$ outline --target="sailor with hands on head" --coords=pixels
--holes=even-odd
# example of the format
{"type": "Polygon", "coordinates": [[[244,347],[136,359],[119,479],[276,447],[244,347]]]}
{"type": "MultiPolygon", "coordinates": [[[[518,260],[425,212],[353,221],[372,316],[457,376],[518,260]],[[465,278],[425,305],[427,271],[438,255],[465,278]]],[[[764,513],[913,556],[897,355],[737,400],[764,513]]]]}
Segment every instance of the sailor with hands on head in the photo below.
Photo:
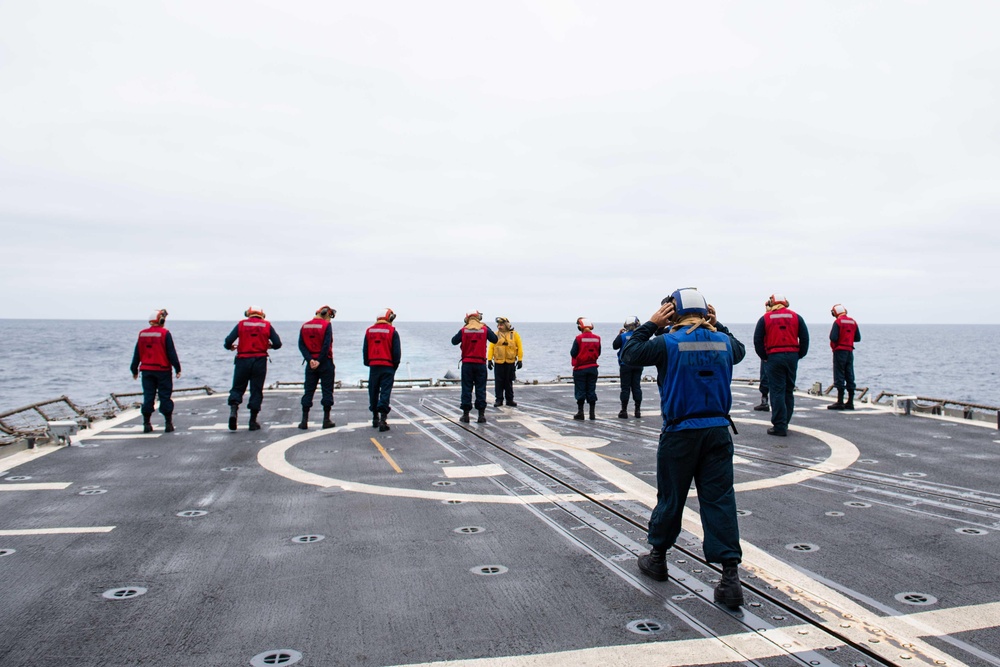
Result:
{"type": "Polygon", "coordinates": [[[460,422],[470,423],[469,413],[474,406],[478,412],[477,423],[485,423],[486,387],[488,378],[487,365],[487,351],[488,343],[498,343],[498,336],[482,322],[482,313],[475,309],[465,315],[463,328],[452,337],[452,345],[461,345],[461,391],[460,406],[463,412],[460,422]],[[472,397],[473,387],[475,391],[475,403],[473,404],[472,397]]]}
{"type": "Polygon", "coordinates": [[[624,324],[612,344],[614,350],[618,350],[618,358],[620,374],[620,382],[621,390],[620,399],[622,407],[618,415],[619,418],[628,419],[627,410],[630,394],[634,403],[635,409],[635,418],[641,418],[640,408],[642,400],[641,379],[643,368],[624,364],[621,358],[621,350],[624,344],[629,340],[640,323],[636,316],[631,316],[624,324]]]}
{"type": "Polygon", "coordinates": [[[305,362],[304,393],[301,400],[302,418],[298,428],[304,430],[308,429],[308,418],[317,384],[321,384],[321,404],[323,408],[322,429],[332,428],[336,425],[331,419],[330,414],[334,401],[335,365],[333,355],[333,334],[331,321],[336,315],[336,309],[325,304],[315,312],[315,317],[301,326],[298,346],[305,362]]]}

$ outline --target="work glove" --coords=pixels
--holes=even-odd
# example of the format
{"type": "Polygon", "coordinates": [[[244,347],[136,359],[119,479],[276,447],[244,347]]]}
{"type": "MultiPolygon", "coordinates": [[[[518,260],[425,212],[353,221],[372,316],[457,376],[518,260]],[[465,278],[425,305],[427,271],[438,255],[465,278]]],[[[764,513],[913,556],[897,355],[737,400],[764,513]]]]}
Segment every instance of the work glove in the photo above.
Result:
{"type": "Polygon", "coordinates": [[[521,360],[518,360],[516,363],[516,369],[518,370],[522,369],[523,365],[521,360]]]}
{"type": "Polygon", "coordinates": [[[491,360],[489,360],[487,365],[489,370],[493,370],[494,368],[494,362],[491,360]]]}

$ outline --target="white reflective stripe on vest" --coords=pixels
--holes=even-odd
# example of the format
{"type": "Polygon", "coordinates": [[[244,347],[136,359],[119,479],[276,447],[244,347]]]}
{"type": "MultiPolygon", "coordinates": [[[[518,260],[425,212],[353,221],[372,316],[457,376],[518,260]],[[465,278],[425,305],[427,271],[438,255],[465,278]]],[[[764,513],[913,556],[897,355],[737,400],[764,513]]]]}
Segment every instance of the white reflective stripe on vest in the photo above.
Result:
{"type": "Polygon", "coordinates": [[[372,333],[390,333],[390,329],[377,328],[379,329],[373,328],[368,330],[372,333]]]}
{"type": "Polygon", "coordinates": [[[262,322],[244,322],[244,326],[247,327],[267,327],[266,323],[262,322]]]}
{"type": "Polygon", "coordinates": [[[162,334],[158,332],[144,332],[139,334],[140,337],[162,337],[162,334]]]}
{"type": "Polygon", "coordinates": [[[682,342],[678,343],[678,348],[681,352],[704,351],[725,351],[727,347],[726,343],[722,342],[702,341],[697,342],[682,342]]]}
{"type": "Polygon", "coordinates": [[[792,319],[793,315],[788,313],[776,313],[771,315],[771,319],[780,319],[778,318],[785,319],[783,318],[792,319]]]}
{"type": "Polygon", "coordinates": [[[325,325],[319,324],[310,324],[306,323],[308,324],[304,324],[302,328],[307,329],[320,329],[324,328],[325,325]]]}

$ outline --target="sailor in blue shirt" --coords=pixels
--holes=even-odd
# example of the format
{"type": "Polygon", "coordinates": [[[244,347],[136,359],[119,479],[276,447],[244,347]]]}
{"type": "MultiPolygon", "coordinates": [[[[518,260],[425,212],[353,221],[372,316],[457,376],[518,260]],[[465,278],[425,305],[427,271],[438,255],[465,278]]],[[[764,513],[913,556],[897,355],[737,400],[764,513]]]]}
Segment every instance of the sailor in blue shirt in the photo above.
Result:
{"type": "Polygon", "coordinates": [[[729,413],[732,403],[731,383],[733,366],[745,357],[745,346],[717,321],[714,309],[695,288],[683,288],[675,291],[649,320],[637,329],[622,350],[622,363],[638,366],[656,366],[661,377],[660,397],[663,422],[657,454],[657,504],[650,517],[648,535],[651,551],[638,559],[639,570],[654,579],[664,581],[669,577],[665,556],[679,535],[684,507],[692,480],[696,485],[704,534],[704,553],[707,561],[723,564],[723,576],[715,591],[715,601],[735,609],[744,603],[737,567],[742,558],[736,512],[733,464],[733,441],[728,429],[733,425],[729,413]],[[669,324],[669,330],[655,337],[658,329],[669,324]]]}

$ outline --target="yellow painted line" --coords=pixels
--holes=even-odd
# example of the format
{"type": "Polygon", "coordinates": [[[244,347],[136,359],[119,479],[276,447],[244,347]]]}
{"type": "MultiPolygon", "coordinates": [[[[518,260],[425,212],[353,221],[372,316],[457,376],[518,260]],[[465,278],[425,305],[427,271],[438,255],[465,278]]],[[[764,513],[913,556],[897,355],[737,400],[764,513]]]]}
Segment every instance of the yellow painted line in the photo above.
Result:
{"type": "Polygon", "coordinates": [[[403,471],[401,469],[392,458],[380,443],[373,437],[369,440],[376,446],[383,456],[390,464],[397,473],[402,473],[403,471]]]}
{"type": "Polygon", "coordinates": [[[44,490],[62,490],[69,487],[72,483],[12,483],[8,484],[0,484],[0,491],[21,491],[44,490]]]}
{"type": "Polygon", "coordinates": [[[115,526],[100,526],[96,527],[81,527],[59,528],[25,529],[18,529],[0,530],[0,536],[50,535],[61,534],[77,534],[100,533],[108,533],[115,529],[115,526]]]}

